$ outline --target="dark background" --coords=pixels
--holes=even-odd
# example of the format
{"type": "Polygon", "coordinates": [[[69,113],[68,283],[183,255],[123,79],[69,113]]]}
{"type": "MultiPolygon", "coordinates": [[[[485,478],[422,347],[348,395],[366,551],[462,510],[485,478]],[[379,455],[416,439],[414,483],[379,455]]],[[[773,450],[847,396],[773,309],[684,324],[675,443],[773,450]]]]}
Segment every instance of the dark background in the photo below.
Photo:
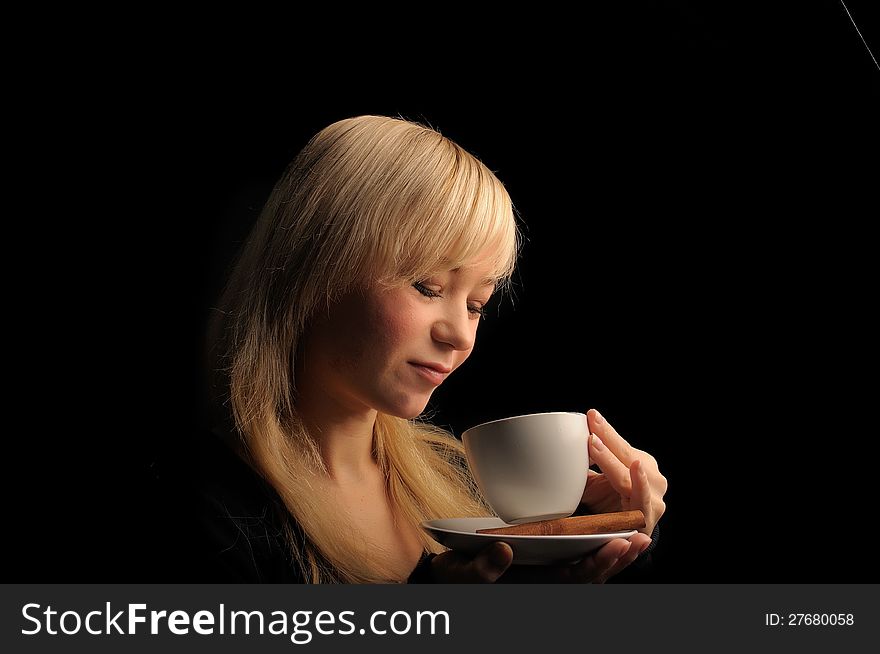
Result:
{"type": "MultiPolygon", "coordinates": [[[[79,110],[58,120],[60,138],[37,153],[54,191],[71,184],[63,202],[40,202],[57,267],[53,285],[40,285],[25,306],[52,316],[25,329],[38,339],[21,382],[37,405],[25,410],[30,429],[10,442],[8,503],[14,507],[7,581],[121,582],[188,581],[180,564],[188,537],[187,504],[164,481],[193,465],[192,436],[200,427],[199,347],[205,321],[229,264],[281,172],[310,136],[334,120],[366,113],[396,115],[430,124],[482,159],[506,185],[522,219],[526,238],[514,298],[493,305],[469,363],[433,395],[434,420],[457,434],[479,421],[534,411],[599,409],[633,445],[654,454],[670,483],[655,580],[674,582],[880,582],[875,544],[864,530],[874,522],[876,425],[865,416],[876,402],[875,243],[867,234],[876,217],[877,140],[873,127],[880,104],[880,74],[839,3],[799,4],[795,13],[772,16],[765,7],[707,8],[696,2],[641,2],[589,9],[585,15],[507,15],[499,21],[446,14],[412,18],[413,29],[333,31],[315,18],[291,24],[287,35],[258,37],[258,30],[219,31],[195,21],[138,38],[126,66],[110,70],[117,49],[94,48],[83,68],[58,59],[57,78],[71,83],[79,110]]],[[[864,3],[847,3],[875,55],[880,49],[878,25],[859,20],[864,3]]]]}

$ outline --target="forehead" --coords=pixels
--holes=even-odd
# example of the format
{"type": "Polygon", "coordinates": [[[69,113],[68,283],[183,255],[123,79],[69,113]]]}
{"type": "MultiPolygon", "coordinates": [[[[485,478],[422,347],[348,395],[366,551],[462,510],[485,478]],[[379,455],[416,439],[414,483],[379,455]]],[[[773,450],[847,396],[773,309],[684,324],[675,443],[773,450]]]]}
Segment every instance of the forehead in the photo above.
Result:
{"type": "Polygon", "coordinates": [[[485,287],[490,286],[495,287],[497,279],[491,275],[487,274],[487,267],[462,266],[450,270],[449,272],[457,277],[470,279],[472,278],[476,286],[485,287]]]}
{"type": "Polygon", "coordinates": [[[490,253],[485,251],[471,260],[449,268],[452,262],[447,258],[440,259],[443,266],[443,270],[448,272],[454,276],[460,278],[465,278],[476,286],[482,287],[489,286],[494,286],[498,283],[498,278],[493,267],[494,261],[490,253]]]}

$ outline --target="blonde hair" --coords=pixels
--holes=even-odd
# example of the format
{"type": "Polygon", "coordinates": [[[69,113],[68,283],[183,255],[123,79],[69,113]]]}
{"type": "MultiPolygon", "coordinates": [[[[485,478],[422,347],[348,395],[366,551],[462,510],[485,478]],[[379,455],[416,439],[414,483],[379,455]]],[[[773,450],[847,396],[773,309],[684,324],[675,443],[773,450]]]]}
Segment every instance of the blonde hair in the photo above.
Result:
{"type": "MultiPolygon", "coordinates": [[[[437,272],[454,269],[488,253],[498,290],[507,288],[521,243],[512,204],[505,187],[483,163],[437,131],[406,120],[377,116],[362,116],[335,122],[316,134],[292,161],[270,195],[237,260],[221,298],[208,342],[221,403],[231,405],[238,452],[275,490],[300,527],[287,533],[293,559],[309,582],[397,582],[389,561],[367,545],[366,535],[354,536],[352,527],[316,482],[327,472],[317,443],[307,432],[297,412],[295,368],[298,347],[312,317],[364,281],[386,287],[416,283],[437,272]]],[[[374,428],[372,453],[385,477],[387,494],[402,519],[417,527],[421,521],[440,517],[492,515],[467,470],[461,442],[443,430],[420,421],[378,413],[374,428]]],[[[440,552],[444,549],[419,528],[425,551],[440,552]]]]}

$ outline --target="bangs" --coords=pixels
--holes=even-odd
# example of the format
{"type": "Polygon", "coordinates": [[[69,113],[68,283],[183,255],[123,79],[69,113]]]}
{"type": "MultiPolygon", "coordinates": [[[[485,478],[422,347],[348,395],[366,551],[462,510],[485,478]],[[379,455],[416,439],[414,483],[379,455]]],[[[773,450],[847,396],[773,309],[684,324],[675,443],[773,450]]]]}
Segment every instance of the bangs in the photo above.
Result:
{"type": "Polygon", "coordinates": [[[375,270],[380,283],[389,286],[415,283],[435,274],[479,262],[490,271],[482,283],[494,284],[499,292],[508,285],[516,263],[520,242],[511,200],[504,186],[484,164],[443,136],[441,141],[435,150],[432,165],[418,167],[419,178],[410,184],[411,193],[395,206],[390,221],[392,229],[385,232],[383,242],[375,243],[372,250],[380,254],[376,261],[381,263],[375,270]]]}

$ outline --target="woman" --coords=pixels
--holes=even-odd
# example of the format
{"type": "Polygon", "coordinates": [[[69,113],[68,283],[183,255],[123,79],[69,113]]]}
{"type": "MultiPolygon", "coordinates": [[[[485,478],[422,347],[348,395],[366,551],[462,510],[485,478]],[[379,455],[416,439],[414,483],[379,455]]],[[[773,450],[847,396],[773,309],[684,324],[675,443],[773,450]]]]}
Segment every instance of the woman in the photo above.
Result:
{"type": "Polygon", "coordinates": [[[648,527],[628,541],[616,538],[575,566],[509,571],[513,551],[499,542],[472,558],[445,550],[418,526],[425,519],[492,515],[467,472],[461,443],[448,433],[415,419],[423,412],[433,390],[467,359],[473,348],[480,317],[491,295],[504,291],[514,268],[519,240],[510,198],[501,183],[480,161],[435,131],[407,121],[377,116],[363,116],[335,122],[317,134],[294,159],[273,191],[241,253],[223,295],[209,341],[218,434],[226,440],[229,452],[208,447],[202,519],[214,545],[209,557],[217,575],[247,581],[359,582],[524,580],[528,574],[541,580],[602,581],[630,564],[650,543],[649,535],[663,511],[664,480],[651,456],[632,448],[590,411],[591,429],[606,443],[603,449],[591,444],[591,456],[604,470],[585,490],[583,506],[604,511],[642,507],[648,527]]]}

